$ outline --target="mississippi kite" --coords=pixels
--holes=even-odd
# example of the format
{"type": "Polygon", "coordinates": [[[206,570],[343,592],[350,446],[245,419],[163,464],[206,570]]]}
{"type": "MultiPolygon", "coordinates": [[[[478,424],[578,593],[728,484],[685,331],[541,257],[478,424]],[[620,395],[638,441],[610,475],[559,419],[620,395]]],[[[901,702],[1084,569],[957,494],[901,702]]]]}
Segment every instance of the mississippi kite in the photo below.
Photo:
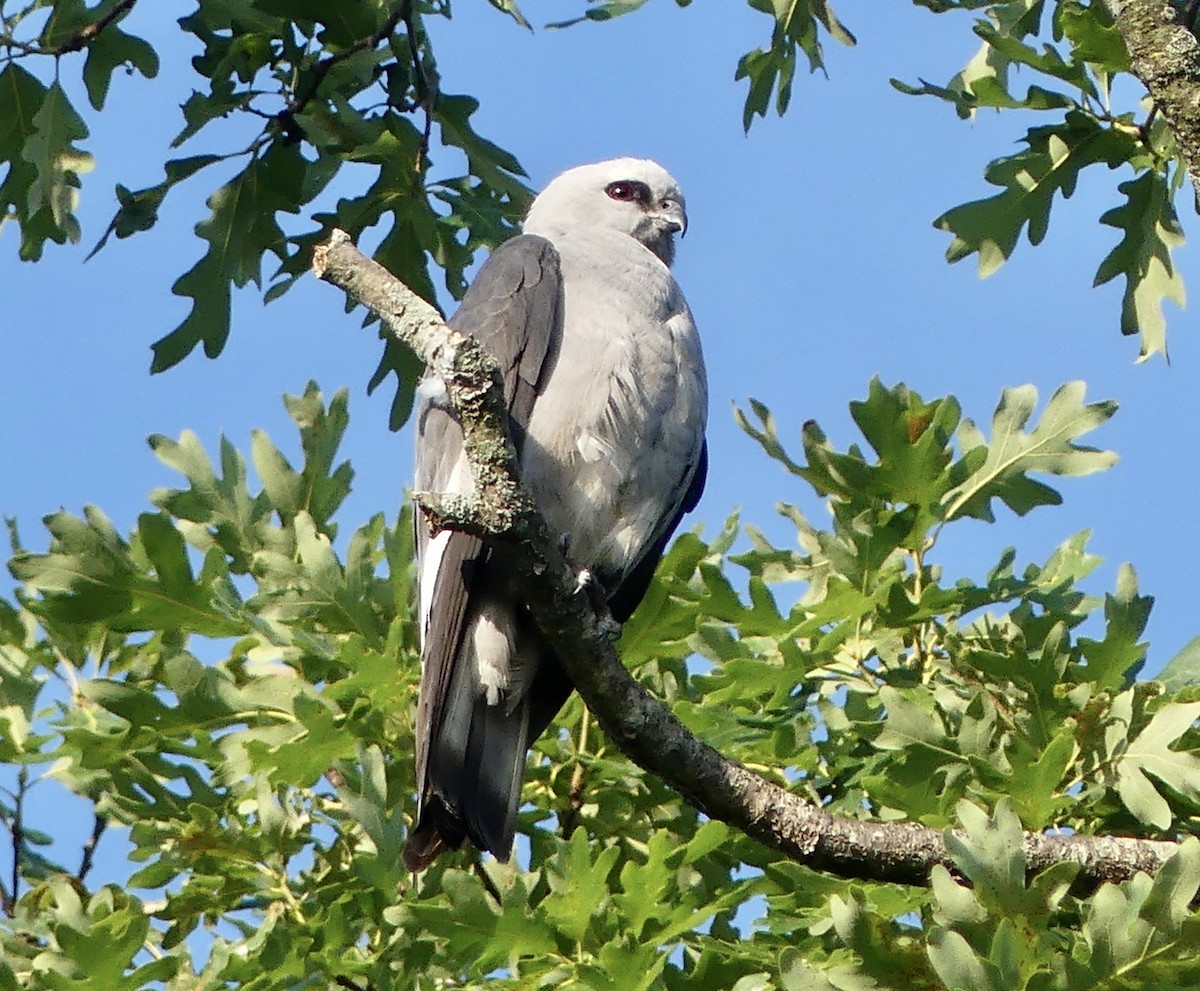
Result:
{"type": "MultiPolygon", "coordinates": [[[[652,161],[625,158],[574,168],[555,178],[533,202],[520,235],[498,247],[482,267],[450,325],[482,342],[500,364],[523,483],[570,555],[600,583],[616,621],[624,622],[644,596],[656,565],[682,516],[696,505],[705,482],[707,386],[700,344],[688,305],[669,268],[674,256],[674,235],[687,229],[684,199],[674,178],[652,161]]],[[[441,850],[470,842],[504,860],[510,855],[527,751],[568,698],[573,687],[513,590],[506,562],[477,538],[453,531],[433,535],[417,514],[422,669],[416,738],[420,814],[403,854],[410,870],[423,870],[441,850]]],[[[459,429],[442,400],[445,387],[427,377],[418,410],[416,487],[433,492],[470,492],[473,485],[459,429]]]]}

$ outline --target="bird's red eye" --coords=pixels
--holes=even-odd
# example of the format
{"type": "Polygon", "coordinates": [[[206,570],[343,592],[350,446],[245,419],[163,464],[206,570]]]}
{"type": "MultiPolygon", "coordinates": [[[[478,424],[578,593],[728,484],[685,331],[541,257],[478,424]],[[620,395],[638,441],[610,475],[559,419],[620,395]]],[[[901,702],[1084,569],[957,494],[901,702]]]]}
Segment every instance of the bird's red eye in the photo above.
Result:
{"type": "Polygon", "coordinates": [[[633,180],[620,180],[608,184],[605,188],[607,195],[614,200],[649,204],[651,198],[649,188],[645,183],[633,180]]]}

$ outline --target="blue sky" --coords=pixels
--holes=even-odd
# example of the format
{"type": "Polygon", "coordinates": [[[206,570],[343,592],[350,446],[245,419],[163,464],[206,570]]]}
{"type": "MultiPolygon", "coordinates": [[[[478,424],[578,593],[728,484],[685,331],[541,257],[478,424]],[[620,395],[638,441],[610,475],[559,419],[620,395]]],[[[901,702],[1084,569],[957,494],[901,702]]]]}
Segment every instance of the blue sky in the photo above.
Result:
{"type": "MultiPolygon", "coordinates": [[[[769,38],[770,19],[739,3],[697,2],[684,11],[663,0],[616,22],[529,34],[479,0],[457,0],[453,22],[430,21],[444,89],[482,99],[475,128],[519,157],[536,187],[571,165],[626,154],[656,158],[674,173],[687,194],[690,226],[675,267],[701,329],[710,377],[710,481],[695,519],[713,534],[734,506],[785,545],[793,538],[772,507],[778,499],[797,502],[819,523],[824,510],[735,428],[730,407],[752,395],[768,404],[796,450],[801,423],[816,418],[838,446],[858,440],[846,410],[875,374],[932,396],[954,393],[970,416],[986,424],[1002,388],[1032,381],[1045,399],[1067,379],[1085,379],[1090,399],[1116,398],[1122,410],[1091,442],[1119,451],[1121,462],[1104,475],[1061,482],[1066,504],[1019,520],[1001,509],[998,526],[966,523],[946,530],[936,554],[950,576],[981,575],[1011,543],[1021,562],[1042,561],[1062,539],[1091,527],[1091,550],[1106,560],[1089,585],[1096,594],[1112,588],[1118,563],[1135,563],[1143,590],[1159,600],[1148,627],[1153,672],[1199,630],[1195,580],[1197,467],[1187,437],[1197,435],[1199,355],[1189,314],[1169,310],[1172,361],[1134,365],[1138,345],[1118,334],[1119,287],[1090,288],[1095,268],[1117,238],[1095,218],[1116,204],[1115,184],[1130,175],[1085,175],[1073,200],[1057,203],[1046,244],[1020,246],[1012,261],[986,282],[976,278],[973,259],[951,267],[941,259],[949,238],[929,224],[946,207],[990,193],[981,176],[987,160],[1013,151],[1025,125],[1018,116],[989,115],[965,125],[943,103],[899,95],[887,79],[946,81],[976,50],[969,17],[933,16],[903,3],[850,0],[837,8],[861,42],[853,51],[828,45],[829,76],[800,76],[788,117],[757,122],[747,138],[740,127],[744,85],[731,79],[738,56],[769,38]]],[[[97,504],[127,531],[153,488],[177,482],[145,446],[148,434],[195,430],[211,452],[222,432],[244,450],[253,428],[263,428],[289,453],[298,447],[279,398],[315,378],[326,392],[350,388],[352,422],[345,450],[356,468],[355,491],[341,513],[344,533],[378,510],[394,515],[411,473],[411,436],[387,432],[387,395],[364,396],[380,345],[332,288],[307,278],[266,309],[253,289],[236,295],[231,342],[216,362],[195,354],[177,369],[151,378],[149,345],[185,317],[187,301],[170,295],[170,284],[202,254],[192,230],[216,181],[205,173],[171,195],[158,227],[82,261],[115,210],[113,183],[139,188],[159,182],[168,142],[181,126],[178,103],[200,81],[191,72],[174,5],[139,5],[129,23],[158,44],[164,69],[154,82],[117,73],[106,113],[90,119],[96,170],[84,179],[81,246],[50,249],[40,264],[20,263],[15,230],[0,232],[0,357],[6,409],[0,424],[0,514],[17,517],[27,547],[46,546],[38,518],[51,510],[97,504]]],[[[542,0],[522,5],[537,26],[569,15],[578,5],[542,0]]],[[[245,141],[235,122],[215,150],[204,136],[183,152],[231,150],[245,141]]],[[[454,154],[435,151],[434,177],[460,174],[454,154]]],[[[1194,250],[1176,253],[1186,280],[1200,284],[1194,250]]],[[[351,192],[369,179],[350,169],[333,192],[351,192]]],[[[64,83],[79,67],[64,63],[64,83]]]]}

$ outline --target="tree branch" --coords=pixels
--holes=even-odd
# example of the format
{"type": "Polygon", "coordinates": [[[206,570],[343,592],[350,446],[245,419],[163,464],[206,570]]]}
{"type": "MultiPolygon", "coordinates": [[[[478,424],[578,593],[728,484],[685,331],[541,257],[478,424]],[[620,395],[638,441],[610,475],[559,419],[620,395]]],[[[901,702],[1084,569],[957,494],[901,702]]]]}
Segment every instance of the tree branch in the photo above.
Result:
{"type": "Polygon", "coordinates": [[[1132,70],[1146,87],[1156,107],[1166,120],[1174,137],[1180,158],[1196,186],[1197,207],[1200,211],[1200,106],[1196,103],[1200,90],[1200,43],[1188,24],[1189,13],[1165,0],[1106,0],[1131,57],[1132,70]]]}
{"type": "MultiPolygon", "coordinates": [[[[533,504],[520,488],[497,365],[478,344],[446,326],[432,307],[353,246],[345,232],[337,231],[314,253],[313,272],[374,312],[392,335],[411,348],[446,382],[448,397],[462,424],[467,456],[475,473],[478,504],[462,516],[468,530],[506,544],[517,575],[517,588],[592,713],[615,744],[639,766],[659,777],[697,808],[807,866],[845,877],[925,886],[935,863],[953,868],[943,832],[909,823],[878,823],[834,816],[754,773],[696,738],[622,666],[611,635],[612,618],[577,589],[576,572],[563,556],[533,504]]],[[[1065,860],[1080,865],[1079,881],[1095,883],[1125,879],[1140,871],[1152,873],[1178,848],[1176,843],[1125,838],[1029,834],[1023,840],[1031,873],[1065,860]]],[[[457,526],[445,513],[441,523],[457,526]]]]}

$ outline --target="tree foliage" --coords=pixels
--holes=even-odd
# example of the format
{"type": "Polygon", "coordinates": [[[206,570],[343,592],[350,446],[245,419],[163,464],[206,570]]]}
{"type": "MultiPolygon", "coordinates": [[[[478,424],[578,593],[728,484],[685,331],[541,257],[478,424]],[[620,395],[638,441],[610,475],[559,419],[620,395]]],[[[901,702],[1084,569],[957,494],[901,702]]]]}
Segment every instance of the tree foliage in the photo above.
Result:
{"type": "Polygon", "coordinates": [[[744,426],[800,489],[813,489],[832,511],[822,528],[785,503],[797,549],[775,547],[750,525],[751,550],[731,555],[736,519],[711,541],[689,533],[674,544],[644,605],[625,628],[620,649],[636,675],[702,738],[837,815],[965,829],[950,845],[961,876],[936,867],[925,890],[820,875],[701,815],[619,754],[575,700],[530,759],[518,867],[459,854],[412,878],[397,857],[412,810],[412,718],[417,671],[409,518],[372,518],[333,551],[351,470],[336,454],[348,417],[344,392],[326,401],[315,387],[286,401],[299,432],[298,463],[259,433],[246,458],[224,439],[214,464],[196,436],[150,439],[153,452],[180,480],[154,492],[133,533],[118,534],[99,509],[49,515],[50,550],[12,556],[18,596],[0,610],[0,757],[22,775],[0,805],[20,865],[4,889],[0,987],[290,987],[429,988],[488,980],[509,987],[978,988],[1190,987],[1200,974],[1192,900],[1200,887],[1200,845],[1188,841],[1158,875],[1076,891],[1071,864],[1026,876],[1020,829],[1156,836],[1195,832],[1200,801],[1196,690],[1135,681],[1150,604],[1127,567],[1102,601],[1078,589],[1098,561],[1076,534],[1042,563],[1019,563],[1011,550],[983,577],[945,576],[937,561],[940,544],[992,520],[1002,505],[1024,514],[1060,499],[1044,477],[1100,471],[1113,457],[1082,442],[1116,407],[1085,402],[1080,384],[1064,385],[1038,412],[1032,388],[1005,391],[986,429],[962,417],[958,402],[875,383],[851,411],[863,440],[840,449],[810,423],[793,458],[766,408],[755,403],[744,426]],[[51,837],[19,812],[34,790],[64,786],[92,804],[97,824],[128,831],[128,874],[99,883],[46,850],[51,837]]]}
{"type": "MultiPolygon", "coordinates": [[[[208,214],[196,225],[201,257],[174,282],[173,292],[192,301],[187,317],[154,343],[153,371],[165,371],[199,347],[211,358],[220,354],[230,333],[230,292],[254,283],[270,301],[285,292],[306,268],[312,247],[332,225],[357,236],[375,228],[379,238],[374,257],[432,302],[436,267],[450,294],[460,297],[475,250],[509,237],[529,198],[518,158],[476,132],[471,120],[479,101],[445,87],[423,20],[451,13],[444,0],[384,0],[330,6],[295,0],[204,1],[177,23],[199,54],[192,61],[201,88],[180,96],[184,122],[172,145],[181,155],[164,161],[162,182],[138,190],[116,185],[117,211],[95,247],[153,229],[163,202],[182,184],[230,162],[238,168],[207,195],[208,214]],[[343,166],[353,163],[374,175],[358,196],[322,196],[343,166]],[[431,144],[461,152],[462,175],[435,166],[431,144]]],[[[984,179],[999,192],[946,210],[934,223],[950,235],[949,261],[977,255],[980,274],[986,277],[1010,257],[1023,233],[1035,246],[1046,236],[1054,199],[1071,197],[1082,171],[1099,166],[1125,174],[1100,222],[1117,229],[1121,238],[1099,263],[1095,282],[1124,280],[1120,331],[1140,338],[1140,358],[1167,351],[1163,300],[1183,303],[1183,286],[1171,258],[1184,237],[1174,201],[1186,177],[1170,126],[1157,109],[1128,100],[1131,59],[1108,4],[1095,0],[913,0],[918,6],[942,15],[972,14],[980,49],[962,70],[945,83],[893,81],[900,91],[943,99],[964,120],[990,109],[1040,118],[1025,131],[1024,150],[989,163],[984,179]]],[[[160,58],[149,42],[121,27],[137,0],[37,0],[20,9],[0,4],[0,163],[8,168],[0,185],[0,219],[20,226],[19,257],[36,261],[49,243],[77,242],[84,236],[74,212],[91,161],[86,114],[102,113],[116,69],[154,78],[160,58]],[[76,72],[90,108],[76,108],[58,77],[76,72]]],[[[769,40],[737,61],[736,78],[745,81],[744,123],[788,107],[798,64],[822,70],[826,40],[853,46],[855,37],[826,0],[750,0],[770,21],[769,40]]],[[[388,346],[371,383],[396,375],[395,426],[408,415],[414,369],[401,348],[388,346]]],[[[555,27],[631,14],[645,1],[593,2],[555,27]]],[[[513,0],[492,0],[521,25],[529,25],[513,0]]],[[[1183,0],[1172,0],[1181,17],[1195,14],[1183,0]]]]}
{"type": "MultiPolygon", "coordinates": [[[[1182,838],[1196,834],[1200,801],[1198,651],[1185,649],[1157,682],[1138,682],[1150,605],[1128,565],[1103,599],[1081,588],[1098,563],[1082,533],[1067,537],[1045,562],[1026,562],[1011,548],[983,575],[946,575],[938,551],[957,535],[1061,501],[1047,478],[1102,471],[1115,457],[1086,443],[1116,409],[1069,383],[1039,407],[1033,387],[1006,390],[986,426],[965,419],[958,402],[876,382],[850,410],[862,440],[841,447],[810,422],[795,454],[764,405],[752,402],[741,423],[789,480],[781,511],[796,533],[786,548],[733,517],[713,539],[687,533],[673,545],[645,602],[623,631],[621,653],[637,677],[702,739],[836,816],[944,828],[957,871],[935,866],[922,889],[817,873],[702,815],[619,753],[576,698],[530,758],[516,864],[449,856],[416,879],[398,861],[413,805],[411,754],[417,666],[410,519],[375,517],[339,537],[352,470],[337,454],[348,419],[346,394],[286,397],[300,440],[292,456],[258,433],[245,454],[223,438],[214,460],[195,435],[150,438],[154,455],[177,477],[124,534],[97,508],[46,516],[49,550],[28,552],[11,524],[13,596],[0,601],[0,824],[12,867],[0,880],[0,988],[437,988],[491,983],[513,987],[807,989],[1190,988],[1200,982],[1200,843],[1188,837],[1158,874],[1088,889],[1068,863],[1032,874],[1021,851],[1020,831],[1182,838]],[[81,852],[33,812],[37,795],[65,788],[88,808],[81,852]],[[95,849],[126,838],[119,869],[95,867],[95,849]],[[819,526],[796,507],[816,495],[830,512],[819,526]]],[[[233,165],[208,187],[195,265],[174,283],[192,310],[155,344],[155,371],[226,345],[232,290],[253,283],[271,300],[289,289],[327,227],[377,234],[376,258],[430,300],[436,271],[456,296],[475,251],[508,236],[528,197],[518,159],[474,130],[475,97],[446,91],[423,21],[450,12],[437,0],[319,4],[298,0],[203,0],[178,24],[194,45],[202,88],[181,101],[184,122],[158,185],[115,189],[119,208],[94,248],[153,229],[164,200],[233,165]],[[372,171],[362,194],[331,200],[328,186],[347,163],[372,171]],[[461,153],[462,175],[434,171],[438,143],[461,153]]],[[[904,92],[940,99],[965,120],[987,109],[1036,115],[1019,152],[992,161],[984,176],[996,192],[941,214],[951,261],[977,254],[982,275],[1046,235],[1054,201],[1071,197],[1082,171],[1120,170],[1113,206],[1098,219],[1116,232],[1095,281],[1125,280],[1121,330],[1140,335],[1142,357],[1166,351],[1164,301],[1184,298],[1170,255],[1183,239],[1175,200],[1185,180],[1170,120],[1154,108],[1114,106],[1132,65],[1118,23],[1101,0],[915,0],[933,14],[974,16],[979,53],[949,82],[896,82],[904,92]]],[[[89,168],[89,119],[104,109],[117,68],[152,79],[159,53],[124,26],[136,0],[0,2],[0,221],[19,227],[22,259],[84,237],[74,211],[89,168]]],[[[744,124],[788,106],[798,63],[823,68],[823,43],[855,40],[825,0],[751,0],[770,36],[736,64],[746,88],[744,124]]],[[[388,343],[373,382],[397,376],[396,423],[407,415],[416,368],[411,355],[388,343]]],[[[604,21],[643,2],[590,2],[577,20],[604,21]]],[[[492,4],[525,25],[513,0],[492,4]]]]}

